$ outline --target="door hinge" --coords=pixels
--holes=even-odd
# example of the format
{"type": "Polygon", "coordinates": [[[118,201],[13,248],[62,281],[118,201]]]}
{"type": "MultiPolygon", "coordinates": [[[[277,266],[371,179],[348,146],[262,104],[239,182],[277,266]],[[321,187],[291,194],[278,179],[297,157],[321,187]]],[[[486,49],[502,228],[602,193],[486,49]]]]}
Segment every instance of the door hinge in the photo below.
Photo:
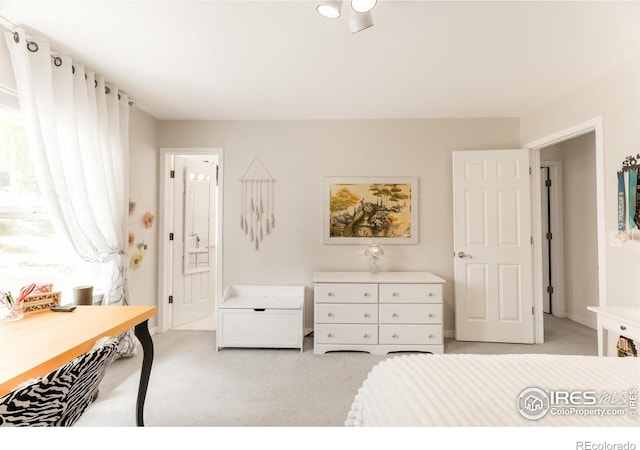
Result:
{"type": "Polygon", "coordinates": [[[170,178],[173,178],[171,179],[175,178],[175,170],[170,170],[170,178]]]}
{"type": "Polygon", "coordinates": [[[549,286],[546,288],[546,292],[550,294],[553,294],[554,290],[553,286],[549,286]]]}
{"type": "Polygon", "coordinates": [[[171,295],[169,295],[168,299],[168,303],[171,304],[173,303],[173,296],[171,295]]]}
{"type": "Polygon", "coordinates": [[[552,181],[551,179],[547,179],[546,181],[545,179],[545,186],[547,187],[551,187],[552,185],[552,181]]]}
{"type": "Polygon", "coordinates": [[[535,315],[535,311],[534,306],[532,306],[531,311],[532,311],[532,315],[535,315]]]}
{"type": "Polygon", "coordinates": [[[216,166],[216,186],[218,186],[219,176],[219,166],[216,166]]]}
{"type": "Polygon", "coordinates": [[[169,234],[169,240],[172,241],[174,240],[174,234],[175,233],[171,232],[169,234]]]}
{"type": "Polygon", "coordinates": [[[533,245],[533,238],[531,235],[530,240],[530,244],[533,245]]]}
{"type": "Polygon", "coordinates": [[[546,238],[547,240],[551,240],[553,239],[552,234],[553,233],[550,232],[546,233],[546,238]]]}

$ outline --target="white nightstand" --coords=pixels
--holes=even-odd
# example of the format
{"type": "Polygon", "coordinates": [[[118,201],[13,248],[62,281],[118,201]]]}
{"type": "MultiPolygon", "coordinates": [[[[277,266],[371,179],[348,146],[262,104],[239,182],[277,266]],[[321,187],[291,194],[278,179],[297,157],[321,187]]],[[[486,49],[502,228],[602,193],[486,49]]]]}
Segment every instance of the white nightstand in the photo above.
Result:
{"type": "Polygon", "coordinates": [[[640,341],[640,307],[588,307],[587,309],[597,314],[598,356],[606,356],[606,345],[608,330],[636,341],[640,341]]]}

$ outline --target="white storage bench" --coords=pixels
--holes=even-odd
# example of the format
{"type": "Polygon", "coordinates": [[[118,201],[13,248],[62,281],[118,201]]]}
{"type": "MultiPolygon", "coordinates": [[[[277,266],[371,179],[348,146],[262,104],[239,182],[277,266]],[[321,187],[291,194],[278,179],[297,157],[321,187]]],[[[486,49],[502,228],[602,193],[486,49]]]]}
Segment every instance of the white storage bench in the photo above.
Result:
{"type": "Polygon", "coordinates": [[[248,285],[232,285],[226,289],[222,301],[218,307],[217,342],[217,350],[226,347],[287,348],[298,348],[303,352],[304,324],[304,286],[248,285]]]}

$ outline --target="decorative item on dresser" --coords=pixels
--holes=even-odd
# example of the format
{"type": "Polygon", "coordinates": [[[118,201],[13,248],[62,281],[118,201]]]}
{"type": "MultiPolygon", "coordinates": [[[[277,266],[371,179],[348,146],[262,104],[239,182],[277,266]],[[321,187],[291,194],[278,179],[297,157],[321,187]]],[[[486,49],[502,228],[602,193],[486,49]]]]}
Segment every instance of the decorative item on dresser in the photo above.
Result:
{"type": "Polygon", "coordinates": [[[396,351],[419,351],[443,354],[443,285],[445,280],[429,272],[382,272],[375,274],[367,272],[314,272],[314,353],[319,354],[341,350],[365,351],[374,354],[384,354],[396,351]]]}

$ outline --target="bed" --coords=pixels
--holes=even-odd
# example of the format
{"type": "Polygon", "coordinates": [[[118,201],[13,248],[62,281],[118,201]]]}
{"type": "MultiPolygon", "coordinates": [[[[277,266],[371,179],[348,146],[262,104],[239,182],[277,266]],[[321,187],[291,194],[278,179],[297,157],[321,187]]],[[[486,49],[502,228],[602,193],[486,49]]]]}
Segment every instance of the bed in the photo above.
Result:
{"type": "Polygon", "coordinates": [[[357,392],[345,422],[346,426],[548,426],[640,426],[638,417],[637,392],[640,385],[640,358],[618,358],[608,357],[528,354],[494,355],[450,354],[446,355],[424,354],[405,354],[388,358],[374,366],[357,392]]]}

